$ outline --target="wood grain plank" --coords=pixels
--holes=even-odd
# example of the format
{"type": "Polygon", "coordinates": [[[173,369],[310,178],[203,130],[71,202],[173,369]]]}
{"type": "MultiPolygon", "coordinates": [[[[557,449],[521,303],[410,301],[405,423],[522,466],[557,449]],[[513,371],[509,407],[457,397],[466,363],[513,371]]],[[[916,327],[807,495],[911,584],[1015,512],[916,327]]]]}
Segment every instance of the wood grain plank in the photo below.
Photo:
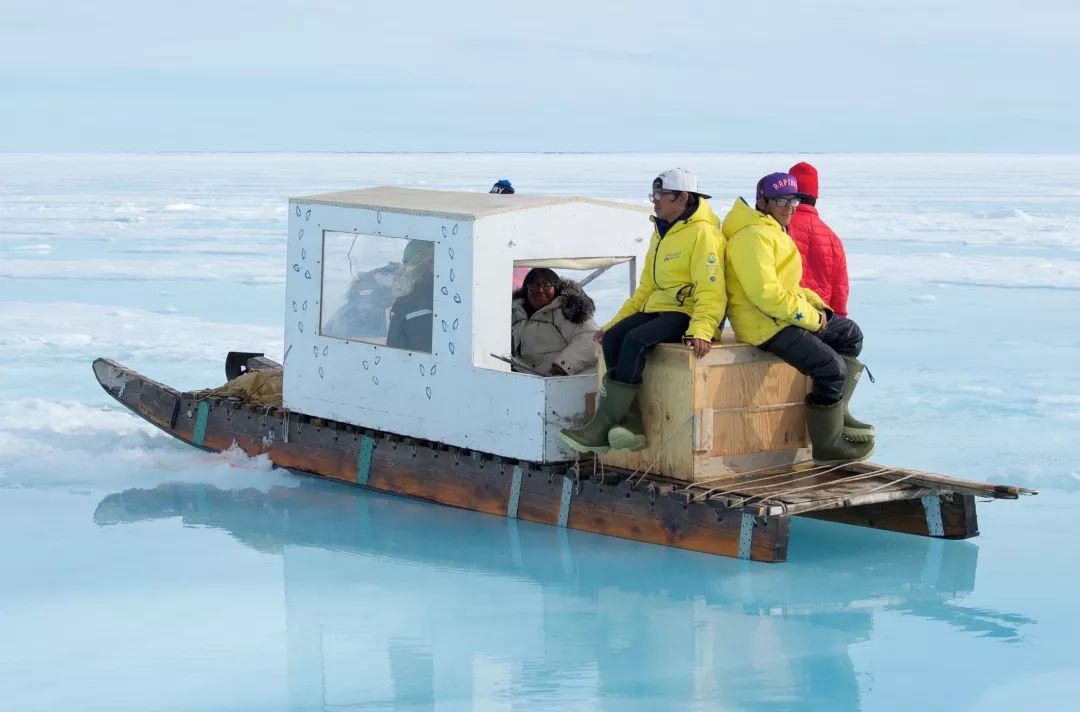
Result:
{"type": "MultiPolygon", "coordinates": [[[[924,536],[930,535],[921,499],[902,500],[836,509],[821,510],[799,515],[817,519],[924,536]]],[[[970,495],[953,495],[951,502],[943,499],[941,505],[942,520],[944,527],[944,538],[955,539],[967,539],[979,534],[974,497],[970,495]]]]}
{"type": "Polygon", "coordinates": [[[701,369],[708,385],[705,403],[716,409],[741,408],[786,403],[802,403],[808,391],[808,379],[791,366],[777,359],[771,361],[738,363],[701,369]]]}
{"type": "MultiPolygon", "coordinates": [[[[698,504],[687,505],[683,497],[673,494],[654,497],[644,491],[629,491],[622,487],[601,486],[590,482],[582,482],[571,508],[569,526],[576,529],[634,540],[733,557],[738,557],[741,513],[736,510],[719,515],[710,507],[698,504]]],[[[770,562],[785,561],[787,546],[787,528],[775,518],[769,518],[771,525],[755,529],[751,552],[752,560],[770,562]]]]}
{"type": "Polygon", "coordinates": [[[766,410],[739,409],[735,410],[713,410],[713,445],[709,455],[716,456],[743,455],[803,448],[807,446],[807,438],[805,420],[805,408],[801,403],[796,405],[785,405],[766,410]]]}

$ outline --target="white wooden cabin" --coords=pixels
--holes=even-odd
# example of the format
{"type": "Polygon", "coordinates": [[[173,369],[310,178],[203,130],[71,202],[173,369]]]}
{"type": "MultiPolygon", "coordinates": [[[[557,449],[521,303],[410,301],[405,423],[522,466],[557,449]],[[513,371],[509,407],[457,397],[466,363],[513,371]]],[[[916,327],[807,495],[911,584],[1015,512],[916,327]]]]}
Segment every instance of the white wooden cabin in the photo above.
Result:
{"type": "Polygon", "coordinates": [[[534,462],[555,462],[573,458],[556,436],[559,429],[580,422],[585,415],[587,394],[596,391],[596,374],[545,378],[515,371],[500,357],[510,355],[510,311],[514,265],[585,269],[616,266],[627,275],[624,299],[632,289],[652,228],[645,207],[580,197],[493,194],[379,187],[290,199],[285,334],[284,406],[289,410],[407,436],[534,462]],[[412,255],[433,256],[430,347],[398,348],[387,344],[389,303],[406,287],[400,285],[406,247],[412,255]]]}

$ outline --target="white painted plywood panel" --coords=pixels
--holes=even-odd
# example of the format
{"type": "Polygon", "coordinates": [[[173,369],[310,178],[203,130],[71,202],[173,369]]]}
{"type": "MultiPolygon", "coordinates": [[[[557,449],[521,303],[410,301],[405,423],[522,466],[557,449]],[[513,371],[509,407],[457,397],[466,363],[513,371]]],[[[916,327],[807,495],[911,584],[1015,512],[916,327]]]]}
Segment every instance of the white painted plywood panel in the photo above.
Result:
{"type": "Polygon", "coordinates": [[[401,434],[518,458],[540,460],[544,452],[544,388],[542,379],[476,369],[471,363],[470,338],[472,327],[472,225],[439,218],[324,205],[295,203],[290,208],[286,318],[285,405],[290,410],[401,434]],[[322,266],[321,242],[323,230],[430,240],[435,243],[434,335],[431,355],[324,336],[318,333],[322,266]]]}
{"type": "Polygon", "coordinates": [[[583,197],[533,194],[526,193],[506,194],[492,194],[485,192],[453,191],[407,188],[392,186],[375,187],[291,198],[290,203],[311,205],[316,204],[355,208],[381,209],[388,212],[407,213],[468,221],[487,215],[529,209],[534,207],[564,203],[590,203],[598,205],[621,205],[612,201],[583,197]]]}
{"type": "Polygon", "coordinates": [[[290,409],[409,436],[510,457],[539,461],[543,460],[545,431],[543,418],[544,394],[542,385],[530,382],[529,377],[476,369],[438,369],[435,376],[415,376],[391,362],[383,360],[378,367],[370,360],[368,370],[343,370],[343,380],[349,383],[348,395],[360,399],[353,403],[345,403],[338,399],[326,400],[306,395],[295,396],[289,403],[290,409]]]}
{"type": "Polygon", "coordinates": [[[597,377],[595,373],[576,376],[545,379],[545,415],[546,427],[544,447],[544,458],[547,462],[570,460],[577,457],[576,453],[566,447],[558,437],[559,431],[564,428],[578,427],[585,422],[586,404],[586,396],[590,393],[595,393],[597,389],[597,377]]]}

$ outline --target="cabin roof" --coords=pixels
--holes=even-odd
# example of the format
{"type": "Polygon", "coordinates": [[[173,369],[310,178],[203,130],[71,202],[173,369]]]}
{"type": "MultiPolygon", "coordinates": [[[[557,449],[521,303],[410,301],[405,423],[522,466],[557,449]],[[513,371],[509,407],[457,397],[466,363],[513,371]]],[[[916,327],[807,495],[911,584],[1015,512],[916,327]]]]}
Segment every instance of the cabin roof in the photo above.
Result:
{"type": "Polygon", "coordinates": [[[526,194],[495,194],[475,192],[432,190],[384,186],[290,198],[290,203],[312,203],[346,207],[366,208],[411,214],[436,216],[456,219],[473,220],[492,215],[572,203],[586,203],[621,209],[648,212],[646,207],[631,204],[585,197],[526,194]]]}

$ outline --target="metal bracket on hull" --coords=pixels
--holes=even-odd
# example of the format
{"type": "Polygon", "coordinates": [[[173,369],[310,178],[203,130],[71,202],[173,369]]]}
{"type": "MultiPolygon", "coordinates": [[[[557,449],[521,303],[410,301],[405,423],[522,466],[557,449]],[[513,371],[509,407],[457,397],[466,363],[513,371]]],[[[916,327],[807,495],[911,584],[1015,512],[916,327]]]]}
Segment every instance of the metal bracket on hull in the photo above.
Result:
{"type": "Polygon", "coordinates": [[[518,507],[520,496],[522,480],[522,470],[520,466],[514,466],[513,471],[511,489],[508,500],[506,516],[510,518],[517,518],[518,507]]]}
{"type": "Polygon", "coordinates": [[[361,438],[361,444],[358,455],[357,464],[357,484],[362,485],[367,485],[371,467],[372,454],[374,446],[374,440],[369,436],[366,435],[361,438]]]}
{"type": "Polygon", "coordinates": [[[203,400],[198,403],[196,407],[196,419],[193,431],[192,442],[198,446],[202,446],[205,440],[209,410],[209,405],[207,401],[203,400]]]}
{"type": "Polygon", "coordinates": [[[743,513],[741,516],[738,557],[741,559],[750,559],[754,527],[755,518],[753,514],[743,513]]]}
{"type": "Polygon", "coordinates": [[[563,480],[559,511],[558,522],[558,527],[565,527],[568,521],[570,506],[575,482],[574,478],[564,475],[563,480]]]}
{"type": "Polygon", "coordinates": [[[929,495],[921,498],[925,514],[929,536],[941,537],[944,536],[944,527],[943,523],[940,498],[936,495],[929,495]]]}

